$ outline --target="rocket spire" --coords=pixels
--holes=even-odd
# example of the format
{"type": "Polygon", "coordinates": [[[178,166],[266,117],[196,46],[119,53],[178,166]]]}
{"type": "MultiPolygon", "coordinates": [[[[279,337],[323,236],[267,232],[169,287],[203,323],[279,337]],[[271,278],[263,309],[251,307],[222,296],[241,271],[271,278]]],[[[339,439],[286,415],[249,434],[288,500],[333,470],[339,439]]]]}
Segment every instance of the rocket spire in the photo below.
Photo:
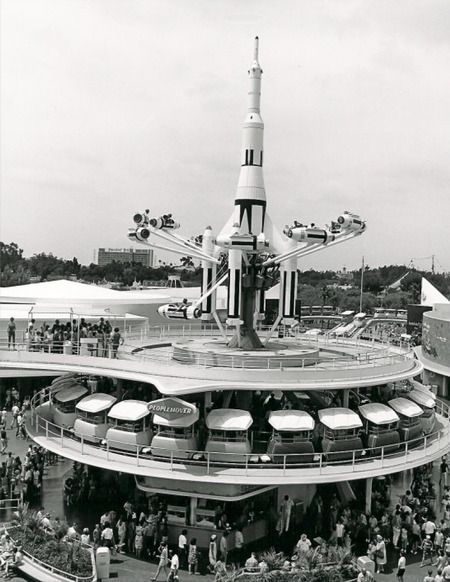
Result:
{"type": "Polygon", "coordinates": [[[254,62],[259,64],[258,60],[259,52],[259,38],[257,35],[254,40],[255,40],[254,45],[254,62]]]}

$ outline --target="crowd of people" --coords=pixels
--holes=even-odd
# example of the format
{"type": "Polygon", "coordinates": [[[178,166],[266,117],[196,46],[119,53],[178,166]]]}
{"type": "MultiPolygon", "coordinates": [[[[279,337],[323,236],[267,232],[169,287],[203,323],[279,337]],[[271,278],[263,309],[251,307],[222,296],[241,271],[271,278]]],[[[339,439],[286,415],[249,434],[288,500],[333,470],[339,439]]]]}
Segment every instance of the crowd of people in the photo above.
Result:
{"type": "MultiPolygon", "coordinates": [[[[119,346],[124,342],[118,327],[113,328],[110,322],[102,317],[95,323],[87,322],[85,318],[64,322],[57,319],[51,324],[44,322],[39,326],[33,318],[28,323],[24,338],[27,349],[31,351],[54,353],[62,353],[66,350],[73,354],[80,349],[82,339],[93,339],[92,343],[85,342],[88,353],[95,356],[116,358],[119,346]]],[[[16,349],[16,323],[12,316],[7,327],[8,343],[8,349],[16,349]]]]}
{"type": "Polygon", "coordinates": [[[30,444],[23,459],[16,455],[10,449],[10,436],[13,430],[17,439],[29,440],[25,427],[26,418],[30,408],[30,400],[28,396],[21,401],[19,392],[16,387],[6,389],[1,398],[0,417],[0,442],[1,448],[0,453],[2,457],[0,468],[0,507],[6,507],[10,503],[20,499],[27,502],[34,501],[40,497],[45,463],[51,461],[52,455],[39,446],[30,444]]]}

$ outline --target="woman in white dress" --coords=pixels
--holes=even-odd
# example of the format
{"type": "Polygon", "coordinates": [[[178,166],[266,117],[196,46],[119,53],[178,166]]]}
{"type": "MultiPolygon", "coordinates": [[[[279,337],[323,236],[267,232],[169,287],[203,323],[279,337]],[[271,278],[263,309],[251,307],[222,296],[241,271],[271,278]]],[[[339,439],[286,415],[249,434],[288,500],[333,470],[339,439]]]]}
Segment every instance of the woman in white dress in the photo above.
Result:
{"type": "Polygon", "coordinates": [[[387,562],[386,547],[385,543],[381,535],[377,535],[376,542],[376,553],[375,551],[377,569],[377,573],[381,573],[384,572],[384,568],[387,562]]]}

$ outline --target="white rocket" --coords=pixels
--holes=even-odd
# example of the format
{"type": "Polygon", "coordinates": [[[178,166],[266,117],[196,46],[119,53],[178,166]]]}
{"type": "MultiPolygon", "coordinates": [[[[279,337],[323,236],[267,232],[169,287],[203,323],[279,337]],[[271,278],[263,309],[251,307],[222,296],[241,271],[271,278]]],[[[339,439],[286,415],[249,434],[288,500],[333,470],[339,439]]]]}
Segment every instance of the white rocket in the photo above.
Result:
{"type": "Polygon", "coordinates": [[[174,232],[180,226],[168,213],[156,218],[151,218],[148,210],[134,215],[135,227],[130,229],[129,238],[158,249],[169,250],[179,254],[187,254],[201,261],[203,270],[202,295],[186,312],[181,315],[169,305],[163,314],[167,317],[200,317],[204,320],[215,319],[220,327],[216,311],[216,290],[228,277],[228,325],[239,327],[246,321],[247,328],[251,326],[249,312],[254,306],[254,320],[261,318],[264,308],[264,293],[268,282],[273,278],[270,273],[279,268],[280,276],[279,314],[275,326],[279,323],[291,324],[295,322],[298,275],[297,262],[299,258],[345,241],[364,232],[366,224],[359,216],[346,211],[328,226],[318,228],[314,224],[304,225],[295,220],[280,233],[274,226],[268,214],[263,174],[263,143],[264,125],[260,112],[261,84],[262,71],[259,61],[259,38],[255,37],[253,58],[249,71],[248,107],[243,126],[240,173],[234,200],[234,211],[215,240],[210,227],[205,230],[201,245],[174,232]],[[220,253],[225,250],[228,254],[228,271],[224,276],[217,268],[220,253]],[[254,295],[249,297],[250,288],[254,295]]]}

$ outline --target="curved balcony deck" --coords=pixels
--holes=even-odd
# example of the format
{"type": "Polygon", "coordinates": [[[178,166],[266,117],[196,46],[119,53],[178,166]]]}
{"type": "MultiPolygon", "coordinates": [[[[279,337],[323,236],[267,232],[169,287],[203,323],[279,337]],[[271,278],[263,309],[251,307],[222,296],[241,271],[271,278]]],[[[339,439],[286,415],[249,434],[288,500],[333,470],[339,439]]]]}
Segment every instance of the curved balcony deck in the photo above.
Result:
{"type": "MultiPolygon", "coordinates": [[[[122,352],[120,359],[112,359],[94,356],[29,351],[24,344],[15,351],[10,351],[0,344],[0,367],[18,370],[48,370],[54,372],[74,372],[120,378],[154,384],[163,395],[179,395],[222,389],[247,390],[274,390],[283,385],[283,390],[340,389],[361,387],[402,380],[419,374],[424,369],[411,350],[404,350],[390,346],[375,346],[368,342],[345,340],[326,340],[317,342],[318,347],[336,355],[295,367],[283,367],[280,357],[268,358],[268,367],[256,367],[251,355],[246,359],[239,358],[235,365],[232,356],[225,367],[217,366],[209,353],[194,361],[173,361],[167,336],[156,340],[154,336],[140,339],[136,344],[129,344],[122,352]],[[145,353],[138,345],[150,348],[145,353]]],[[[287,342],[298,344],[307,343],[298,338],[287,338],[287,342]]]]}
{"type": "MultiPolygon", "coordinates": [[[[136,475],[178,480],[182,481],[262,485],[323,483],[352,480],[388,474],[416,467],[437,459],[448,452],[450,439],[449,406],[438,399],[436,410],[436,431],[412,443],[403,443],[401,451],[389,452],[389,446],[353,451],[348,461],[335,461],[324,453],[317,453],[312,462],[299,462],[299,455],[276,455],[283,458],[281,462],[272,462],[270,458],[254,454],[240,454],[238,463],[234,452],[229,454],[230,462],[216,461],[213,454],[202,451],[183,451],[189,458],[179,459],[173,451],[158,449],[159,456],[151,453],[149,447],[135,446],[134,450],[120,451],[121,442],[95,443],[74,437],[73,432],[56,425],[45,418],[45,406],[49,401],[49,391],[45,389],[37,395],[32,412],[27,428],[29,435],[36,443],[57,454],[85,464],[136,475]]],[[[221,459],[226,457],[227,453],[221,453],[221,459]]]]}

